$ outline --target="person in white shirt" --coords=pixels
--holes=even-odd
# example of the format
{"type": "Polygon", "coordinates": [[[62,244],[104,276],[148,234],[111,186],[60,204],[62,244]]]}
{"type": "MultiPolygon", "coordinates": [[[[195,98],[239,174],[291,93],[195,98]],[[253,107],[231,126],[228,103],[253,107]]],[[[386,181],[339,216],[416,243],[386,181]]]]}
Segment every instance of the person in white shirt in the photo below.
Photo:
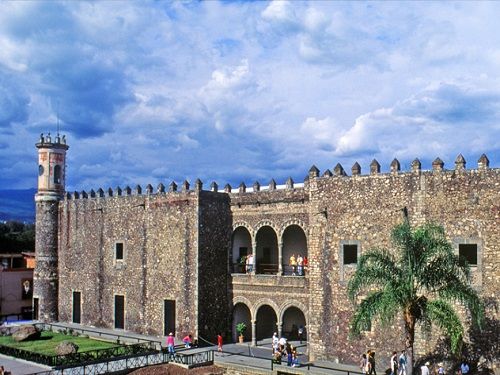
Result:
{"type": "Polygon", "coordinates": [[[427,362],[422,366],[421,367],[421,375],[428,375],[430,374],[429,369],[430,364],[431,363],[427,362]]]}

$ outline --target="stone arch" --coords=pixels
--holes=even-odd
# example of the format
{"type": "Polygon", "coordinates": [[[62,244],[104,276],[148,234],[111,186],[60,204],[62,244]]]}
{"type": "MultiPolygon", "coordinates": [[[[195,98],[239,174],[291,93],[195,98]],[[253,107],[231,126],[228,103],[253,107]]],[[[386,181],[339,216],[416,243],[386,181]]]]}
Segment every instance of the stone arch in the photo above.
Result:
{"type": "Polygon", "coordinates": [[[261,340],[265,338],[271,338],[274,332],[278,332],[278,311],[277,306],[272,300],[268,299],[261,299],[256,305],[254,309],[255,325],[255,336],[256,340],[261,340]]]}
{"type": "Polygon", "coordinates": [[[282,238],[285,231],[289,226],[296,225],[300,227],[303,231],[307,239],[309,238],[309,234],[307,229],[306,228],[306,224],[301,220],[297,218],[293,218],[284,222],[280,227],[279,234],[279,238],[282,238]]]}
{"type": "Polygon", "coordinates": [[[282,330],[282,335],[290,339],[295,340],[300,338],[302,342],[302,340],[307,340],[308,332],[308,316],[306,306],[299,302],[290,302],[282,306],[280,313],[280,322],[282,330]],[[302,337],[300,337],[299,332],[300,326],[302,329],[302,337]]]}
{"type": "Polygon", "coordinates": [[[302,223],[298,220],[288,220],[287,225],[283,225],[281,235],[282,267],[284,275],[293,275],[304,276],[305,272],[304,265],[307,261],[308,253],[308,239],[302,223]],[[292,260],[292,255],[295,260],[295,267],[291,266],[292,260]]]}
{"type": "Polygon", "coordinates": [[[244,227],[248,230],[253,240],[254,235],[254,231],[252,227],[247,222],[240,220],[233,223],[233,231],[237,229],[239,227],[244,227]]]}
{"type": "Polygon", "coordinates": [[[255,234],[255,243],[254,247],[255,251],[255,274],[277,274],[279,267],[279,256],[278,239],[276,230],[269,221],[261,221],[255,234]]]}
{"type": "Polygon", "coordinates": [[[236,330],[236,325],[241,322],[245,323],[247,328],[244,335],[246,341],[251,340],[252,336],[252,320],[253,322],[251,304],[249,300],[243,297],[237,297],[233,299],[232,318],[232,326],[231,324],[232,332],[232,337],[234,342],[237,342],[238,338],[238,334],[236,330]]]}
{"type": "Polygon", "coordinates": [[[278,318],[280,310],[278,305],[272,300],[268,298],[262,298],[257,301],[254,305],[253,309],[252,310],[252,316],[254,321],[256,319],[256,315],[259,308],[264,305],[268,305],[272,307],[273,308],[278,318]]]}
{"type": "Polygon", "coordinates": [[[307,306],[303,303],[299,301],[288,301],[281,305],[280,309],[279,310],[279,322],[282,323],[284,314],[288,308],[293,307],[295,307],[302,311],[304,315],[306,320],[306,325],[308,322],[308,310],[307,306]]]}
{"type": "Polygon", "coordinates": [[[278,232],[273,222],[269,220],[260,220],[254,227],[254,234],[256,234],[261,227],[267,226],[271,227],[275,232],[277,235],[278,233],[278,232]]]}
{"type": "Polygon", "coordinates": [[[253,252],[252,248],[253,246],[253,241],[252,234],[249,229],[246,225],[233,225],[233,231],[231,237],[231,242],[230,253],[228,254],[230,262],[230,269],[231,273],[246,273],[246,265],[245,257],[253,252]]]}

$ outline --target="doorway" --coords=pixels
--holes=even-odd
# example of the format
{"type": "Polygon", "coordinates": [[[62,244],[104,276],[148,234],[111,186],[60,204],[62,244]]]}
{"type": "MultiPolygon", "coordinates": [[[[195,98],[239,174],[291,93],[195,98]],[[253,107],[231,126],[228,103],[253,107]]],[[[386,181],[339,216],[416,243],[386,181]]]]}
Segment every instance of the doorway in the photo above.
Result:
{"type": "Polygon", "coordinates": [[[75,323],[80,324],[81,322],[81,292],[78,292],[74,291],[73,294],[73,305],[72,322],[75,323]]]}
{"type": "Polygon", "coordinates": [[[122,295],[115,295],[114,307],[114,319],[115,323],[114,328],[117,329],[124,329],[124,320],[125,316],[124,309],[124,296],[122,295]]]}
{"type": "Polygon", "coordinates": [[[175,335],[175,300],[164,300],[164,335],[166,336],[170,334],[168,333],[173,333],[174,337],[175,335]]]}

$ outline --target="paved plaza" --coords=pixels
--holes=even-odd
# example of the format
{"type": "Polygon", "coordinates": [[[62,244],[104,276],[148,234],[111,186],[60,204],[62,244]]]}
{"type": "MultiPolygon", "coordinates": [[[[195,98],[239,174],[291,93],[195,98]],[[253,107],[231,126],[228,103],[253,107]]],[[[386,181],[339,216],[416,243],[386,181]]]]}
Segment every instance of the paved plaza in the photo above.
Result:
{"type": "MultiPolygon", "coordinates": [[[[234,365],[253,368],[262,371],[271,371],[271,361],[272,354],[271,343],[271,339],[267,339],[259,341],[257,346],[252,346],[248,343],[241,344],[237,343],[224,344],[222,353],[215,353],[214,360],[214,364],[223,364],[234,365]]],[[[61,326],[68,328],[90,330],[95,332],[89,335],[106,339],[120,335],[127,336],[119,338],[121,342],[132,343],[145,340],[154,341],[165,346],[166,337],[151,336],[143,335],[125,331],[82,326],[74,324],[57,323],[61,326]]],[[[2,355],[0,355],[0,364],[14,375],[25,375],[50,370],[50,367],[2,355]]],[[[338,363],[323,361],[318,361],[313,364],[323,367],[342,370],[344,371],[334,371],[323,369],[311,369],[311,372],[318,373],[341,374],[345,371],[356,371],[359,369],[355,366],[338,364],[338,363]]],[[[291,341],[292,345],[296,346],[299,354],[299,362],[302,366],[294,369],[300,370],[307,370],[308,358],[306,352],[307,347],[306,342],[291,341]]],[[[214,343],[212,346],[191,349],[179,348],[178,351],[187,354],[205,351],[210,348],[217,352],[217,347],[214,343]]],[[[275,369],[277,367],[287,368],[285,357],[282,365],[274,365],[275,369]]],[[[182,344],[180,340],[176,340],[176,344],[180,345],[182,344]]]]}

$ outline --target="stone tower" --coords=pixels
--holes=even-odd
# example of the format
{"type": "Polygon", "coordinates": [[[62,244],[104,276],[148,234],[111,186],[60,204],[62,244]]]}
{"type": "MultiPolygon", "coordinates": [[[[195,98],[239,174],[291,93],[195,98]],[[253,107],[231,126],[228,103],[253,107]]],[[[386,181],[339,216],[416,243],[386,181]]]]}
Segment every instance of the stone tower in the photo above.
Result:
{"type": "Polygon", "coordinates": [[[58,317],[58,228],[59,220],[58,207],[65,191],[65,182],[66,152],[69,148],[66,144],[65,135],[61,138],[58,133],[53,142],[50,133],[46,136],[41,134],[40,139],[36,146],[38,150],[38,190],[35,196],[36,208],[36,240],[35,244],[36,264],[34,275],[34,291],[33,296],[34,318],[46,322],[57,321],[58,317]]]}

